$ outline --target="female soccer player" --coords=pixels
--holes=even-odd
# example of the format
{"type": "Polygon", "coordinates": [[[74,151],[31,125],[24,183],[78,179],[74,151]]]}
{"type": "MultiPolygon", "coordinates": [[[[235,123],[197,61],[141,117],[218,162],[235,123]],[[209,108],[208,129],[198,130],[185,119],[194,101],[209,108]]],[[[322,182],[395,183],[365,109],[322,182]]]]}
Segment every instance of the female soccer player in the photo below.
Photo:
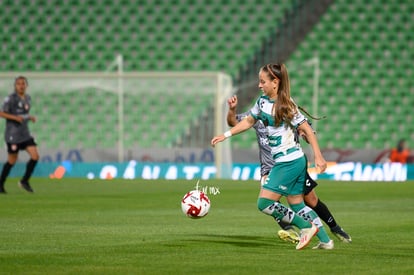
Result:
{"type": "Polygon", "coordinates": [[[36,118],[29,114],[31,106],[31,96],[25,93],[28,86],[28,82],[25,76],[19,76],[15,79],[14,86],[15,91],[5,98],[2,109],[0,112],[0,117],[6,118],[5,141],[7,145],[8,157],[7,161],[3,166],[0,176],[0,193],[5,193],[4,184],[8,176],[11,169],[17,161],[19,150],[26,150],[30,157],[30,159],[27,164],[25,173],[19,183],[20,187],[32,194],[33,190],[28,182],[33,172],[39,158],[39,156],[36,143],[30,133],[28,126],[28,121],[36,122],[36,118]]]}
{"type": "MultiPolygon", "coordinates": [[[[306,173],[306,178],[304,190],[304,200],[306,205],[313,209],[322,220],[329,226],[332,233],[340,240],[346,243],[350,243],[352,240],[349,234],[346,233],[337,222],[328,208],[318,197],[314,189],[318,184],[312,179],[308,173],[306,173]]],[[[268,142],[266,132],[266,128],[260,120],[254,124],[253,128],[255,129],[259,150],[259,154],[261,169],[261,182],[263,184],[274,164],[274,161],[271,155],[271,149],[268,142]]],[[[249,115],[249,112],[237,114],[237,107],[238,101],[237,96],[233,96],[227,100],[229,108],[227,115],[227,122],[229,126],[233,127],[245,117],[249,115]]],[[[276,220],[282,229],[278,232],[279,237],[284,240],[294,242],[300,241],[296,231],[291,226],[276,219],[276,220]]],[[[299,133],[295,132],[295,137],[298,144],[299,142],[299,133]]],[[[305,141],[308,140],[304,137],[305,141]]]]}
{"type": "Polygon", "coordinates": [[[259,119],[266,127],[268,140],[272,156],[275,162],[266,180],[262,186],[259,194],[258,205],[259,210],[275,218],[296,226],[300,229],[300,240],[295,249],[301,249],[309,244],[312,237],[317,234],[320,242],[316,248],[332,249],[334,245],[316,214],[312,209],[308,212],[303,200],[304,184],[306,177],[306,159],[302,150],[295,140],[294,129],[299,129],[303,131],[308,139],[314,153],[316,166],[322,173],[328,165],[323,157],[313,130],[302,113],[297,108],[290,95],[290,86],[287,69],[284,64],[268,64],[260,69],[259,76],[259,87],[263,92],[250,111],[250,115],[228,131],[221,135],[214,137],[211,141],[212,147],[232,136],[240,133],[252,127],[259,119]],[[318,226],[309,222],[296,213],[305,213],[314,221],[318,221],[318,226]],[[282,196],[286,196],[290,209],[279,202],[282,196]]]}

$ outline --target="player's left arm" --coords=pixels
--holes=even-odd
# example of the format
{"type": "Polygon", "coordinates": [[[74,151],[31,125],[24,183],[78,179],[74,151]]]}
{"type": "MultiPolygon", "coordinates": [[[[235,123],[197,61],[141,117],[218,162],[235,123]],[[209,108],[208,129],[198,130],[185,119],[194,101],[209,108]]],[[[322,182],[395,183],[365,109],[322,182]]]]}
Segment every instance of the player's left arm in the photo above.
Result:
{"type": "Polygon", "coordinates": [[[324,172],[326,170],[327,166],[326,160],[324,158],[321,151],[315,134],[314,131],[307,121],[305,120],[304,122],[300,124],[297,128],[298,131],[303,133],[312,148],[314,154],[316,167],[318,168],[320,173],[324,172]]]}
{"type": "MultiPolygon", "coordinates": [[[[303,138],[305,141],[305,142],[309,144],[309,142],[306,135],[304,131],[300,129],[296,129],[299,137],[303,138]]],[[[313,129],[312,125],[308,122],[312,129],[314,134],[316,135],[316,131],[313,129]]]]}

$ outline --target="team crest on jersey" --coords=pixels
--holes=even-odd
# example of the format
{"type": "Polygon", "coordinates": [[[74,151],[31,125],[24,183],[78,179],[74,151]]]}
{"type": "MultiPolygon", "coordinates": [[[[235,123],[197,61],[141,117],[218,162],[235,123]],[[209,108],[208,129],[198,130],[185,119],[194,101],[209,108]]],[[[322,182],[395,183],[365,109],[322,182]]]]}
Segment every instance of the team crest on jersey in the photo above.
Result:
{"type": "Polygon", "coordinates": [[[261,99],[259,105],[260,105],[260,109],[263,109],[265,102],[263,99],[261,99]]]}
{"type": "Polygon", "coordinates": [[[25,104],[24,108],[26,109],[24,110],[29,110],[29,105],[27,104],[25,104]]]}

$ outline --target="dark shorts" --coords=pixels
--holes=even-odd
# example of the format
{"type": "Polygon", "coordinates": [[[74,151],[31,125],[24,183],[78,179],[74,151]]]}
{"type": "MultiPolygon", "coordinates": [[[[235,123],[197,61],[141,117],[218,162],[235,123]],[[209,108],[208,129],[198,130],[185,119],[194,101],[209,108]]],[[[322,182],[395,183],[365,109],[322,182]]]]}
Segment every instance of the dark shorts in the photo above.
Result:
{"type": "Polygon", "coordinates": [[[32,137],[30,139],[20,143],[15,144],[13,143],[7,143],[7,152],[11,154],[15,154],[19,152],[17,151],[24,150],[30,146],[37,146],[37,145],[32,137]]]}
{"type": "Polygon", "coordinates": [[[306,195],[312,191],[317,185],[317,184],[310,176],[308,172],[306,172],[306,177],[304,189],[304,195],[306,195]]]}

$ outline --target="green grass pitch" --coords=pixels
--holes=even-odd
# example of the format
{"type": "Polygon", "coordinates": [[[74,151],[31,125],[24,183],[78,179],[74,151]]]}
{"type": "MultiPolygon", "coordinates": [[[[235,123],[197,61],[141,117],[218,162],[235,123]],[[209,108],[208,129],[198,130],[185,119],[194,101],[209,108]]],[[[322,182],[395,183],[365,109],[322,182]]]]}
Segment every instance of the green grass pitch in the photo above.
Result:
{"type": "Polygon", "coordinates": [[[353,244],[345,244],[334,238],[336,247],[333,251],[313,250],[310,248],[317,243],[317,239],[312,240],[310,246],[301,251],[296,251],[294,245],[279,240],[276,235],[279,228],[271,218],[259,212],[256,206],[259,183],[252,181],[201,181],[200,185],[219,192],[215,195],[208,194],[212,202],[210,213],[204,218],[196,220],[188,218],[181,212],[180,201],[184,194],[196,185],[196,181],[130,180],[111,180],[107,181],[79,179],[49,180],[37,178],[31,181],[36,194],[28,194],[18,188],[15,179],[9,179],[6,184],[8,195],[0,195],[0,274],[7,274],[414,274],[414,182],[397,183],[320,181],[316,190],[318,195],[330,208],[339,224],[350,233],[353,239],[353,244]]]}

